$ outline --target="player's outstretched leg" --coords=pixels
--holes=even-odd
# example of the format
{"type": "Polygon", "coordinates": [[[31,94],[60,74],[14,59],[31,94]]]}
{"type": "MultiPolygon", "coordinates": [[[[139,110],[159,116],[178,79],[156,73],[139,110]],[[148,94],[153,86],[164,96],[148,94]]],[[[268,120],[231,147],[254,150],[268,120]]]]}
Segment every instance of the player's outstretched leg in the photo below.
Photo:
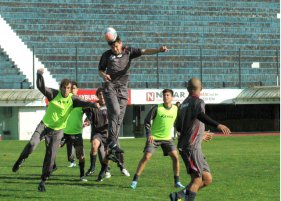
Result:
{"type": "Polygon", "coordinates": [[[24,163],[24,159],[20,160],[21,159],[17,160],[13,166],[12,170],[13,172],[17,172],[22,164],[24,163]]]}
{"type": "MultiPolygon", "coordinates": [[[[28,157],[36,147],[36,143],[39,144],[40,140],[34,140],[33,144],[32,146],[30,142],[29,141],[26,145],[20,155],[18,159],[13,166],[12,170],[13,172],[17,172],[21,166],[24,162],[27,157],[28,159],[28,157]]],[[[35,137],[34,138],[37,136],[35,135],[34,135],[35,137]]]]}

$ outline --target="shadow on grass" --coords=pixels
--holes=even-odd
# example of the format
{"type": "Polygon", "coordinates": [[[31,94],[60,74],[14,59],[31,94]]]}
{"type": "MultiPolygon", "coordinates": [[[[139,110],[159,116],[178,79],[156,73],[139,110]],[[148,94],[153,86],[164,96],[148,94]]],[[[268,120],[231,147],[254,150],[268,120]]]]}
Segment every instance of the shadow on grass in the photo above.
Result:
{"type": "Polygon", "coordinates": [[[21,198],[28,199],[38,199],[38,200],[43,198],[44,197],[34,196],[25,196],[27,195],[21,196],[15,195],[1,194],[1,199],[5,200],[6,197],[7,199],[10,198],[17,199],[15,198],[20,198],[23,199],[21,198]]]}
{"type": "MultiPolygon", "coordinates": [[[[52,178],[48,180],[47,179],[46,186],[56,186],[60,185],[71,186],[82,186],[86,187],[90,186],[103,187],[108,187],[117,186],[113,184],[109,184],[101,182],[92,181],[86,182],[82,182],[78,179],[60,179],[52,178]]],[[[3,181],[8,184],[16,184],[20,185],[24,184],[33,185],[38,185],[40,180],[40,177],[25,177],[5,176],[0,176],[0,180],[3,181]],[[31,181],[27,183],[26,181],[31,181]]]]}

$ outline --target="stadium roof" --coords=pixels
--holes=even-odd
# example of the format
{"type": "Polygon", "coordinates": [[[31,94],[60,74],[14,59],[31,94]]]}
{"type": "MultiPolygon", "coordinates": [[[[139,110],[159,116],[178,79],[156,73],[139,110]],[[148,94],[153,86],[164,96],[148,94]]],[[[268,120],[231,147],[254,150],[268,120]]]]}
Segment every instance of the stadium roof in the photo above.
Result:
{"type": "Polygon", "coordinates": [[[280,87],[278,86],[270,86],[264,87],[258,86],[260,87],[256,87],[248,88],[245,89],[232,101],[236,104],[280,104],[280,87]]]}
{"type": "Polygon", "coordinates": [[[13,106],[45,106],[45,100],[44,96],[39,90],[35,89],[0,89],[0,106],[8,106],[6,107],[13,106]]]}

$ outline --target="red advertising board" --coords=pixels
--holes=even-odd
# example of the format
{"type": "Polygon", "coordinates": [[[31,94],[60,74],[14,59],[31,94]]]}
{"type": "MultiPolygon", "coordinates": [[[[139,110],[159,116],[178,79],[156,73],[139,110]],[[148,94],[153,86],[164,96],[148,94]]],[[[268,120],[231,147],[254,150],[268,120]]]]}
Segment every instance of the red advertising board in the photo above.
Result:
{"type": "MultiPolygon", "coordinates": [[[[79,89],[78,92],[78,96],[87,101],[93,102],[97,102],[98,100],[98,99],[96,95],[96,89],[79,89]]],[[[131,104],[131,89],[128,89],[128,104],[131,104]]],[[[45,99],[46,101],[46,105],[48,105],[48,101],[49,100],[45,99]]]]}

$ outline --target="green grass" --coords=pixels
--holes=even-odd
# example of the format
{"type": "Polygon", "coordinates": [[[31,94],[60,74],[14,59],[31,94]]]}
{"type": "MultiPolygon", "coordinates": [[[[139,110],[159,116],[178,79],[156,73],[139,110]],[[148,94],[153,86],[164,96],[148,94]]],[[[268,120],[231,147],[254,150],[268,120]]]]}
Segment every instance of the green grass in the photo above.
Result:
{"type": "MultiPolygon", "coordinates": [[[[173,179],[172,166],[170,158],[162,156],[162,152],[159,148],[148,165],[139,180],[138,188],[135,190],[128,188],[139,160],[142,156],[142,152],[145,139],[127,139],[121,141],[122,146],[126,153],[125,156],[127,168],[131,174],[130,178],[122,176],[115,164],[111,164],[111,169],[112,177],[99,183],[95,181],[97,174],[88,178],[89,182],[85,183],[79,182],[79,168],[68,168],[68,163],[66,157],[66,147],[60,149],[57,158],[58,169],[48,181],[46,186],[47,192],[43,193],[37,192],[37,186],[40,179],[42,162],[44,155],[44,142],[42,142],[35,152],[26,160],[24,164],[17,173],[12,173],[11,168],[27,141],[0,141],[0,200],[72,200],[119,201],[169,200],[168,196],[170,192],[177,191],[173,186],[173,179]]],[[[279,200],[280,190],[280,146],[279,136],[266,136],[220,137],[218,136],[210,142],[203,144],[203,149],[213,174],[213,183],[208,187],[202,190],[197,194],[196,201],[275,201],[279,200]]],[[[189,177],[185,172],[184,164],[181,161],[181,182],[186,185],[189,181],[189,177]]],[[[86,170],[89,165],[89,154],[90,144],[88,140],[85,140],[86,170]]],[[[100,168],[99,161],[96,169],[100,168]]]]}

